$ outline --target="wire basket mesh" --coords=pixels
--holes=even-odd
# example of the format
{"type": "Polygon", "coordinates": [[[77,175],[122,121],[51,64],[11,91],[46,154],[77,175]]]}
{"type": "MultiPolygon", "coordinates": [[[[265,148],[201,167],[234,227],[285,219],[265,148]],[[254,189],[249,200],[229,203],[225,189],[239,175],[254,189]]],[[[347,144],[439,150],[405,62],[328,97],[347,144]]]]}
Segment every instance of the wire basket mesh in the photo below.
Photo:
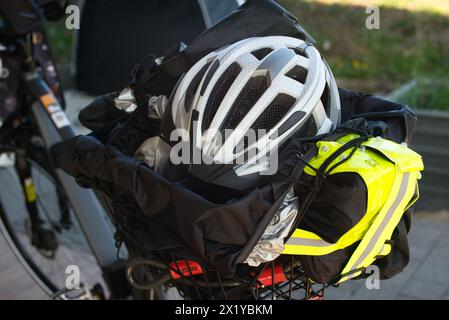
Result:
{"type": "Polygon", "coordinates": [[[162,285],[169,287],[175,287],[183,298],[191,300],[313,300],[321,300],[324,296],[325,285],[314,284],[304,273],[296,256],[282,256],[272,262],[264,264],[256,268],[249,267],[245,264],[238,267],[235,274],[230,277],[226,277],[216,269],[206,263],[185,259],[181,259],[172,254],[168,254],[164,252],[159,252],[150,259],[146,258],[139,258],[132,261],[128,268],[128,279],[133,286],[141,290],[150,290],[162,285]],[[144,283],[140,283],[135,279],[134,273],[146,274],[146,279],[153,279],[144,283]]]}

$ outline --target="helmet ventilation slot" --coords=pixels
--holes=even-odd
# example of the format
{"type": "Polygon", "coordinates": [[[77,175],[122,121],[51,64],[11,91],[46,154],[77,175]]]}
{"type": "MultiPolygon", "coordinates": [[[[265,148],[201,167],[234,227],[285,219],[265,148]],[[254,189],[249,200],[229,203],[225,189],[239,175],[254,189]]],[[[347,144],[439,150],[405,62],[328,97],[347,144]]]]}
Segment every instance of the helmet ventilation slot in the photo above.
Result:
{"type": "Polygon", "coordinates": [[[249,79],[247,83],[238,96],[230,110],[228,115],[222,126],[222,129],[235,129],[241,121],[254,106],[260,98],[266,91],[270,85],[270,81],[268,73],[264,70],[262,74],[259,70],[258,74],[249,79]]]}
{"type": "Polygon", "coordinates": [[[252,52],[250,53],[255,56],[258,60],[263,60],[267,55],[273,51],[273,49],[271,48],[262,48],[252,52]]]}
{"type": "Polygon", "coordinates": [[[299,82],[303,84],[307,81],[306,80],[308,72],[304,67],[297,65],[296,64],[286,75],[286,76],[299,82]]]}
{"type": "Polygon", "coordinates": [[[325,110],[327,116],[330,117],[330,107],[331,109],[330,102],[330,93],[329,88],[327,82],[326,84],[323,93],[321,97],[321,101],[325,110]]]}
{"type": "Polygon", "coordinates": [[[251,127],[254,130],[264,129],[268,131],[277,125],[281,120],[290,110],[294,104],[296,100],[295,98],[289,95],[285,94],[278,94],[275,98],[256,120],[251,127]]]}
{"type": "Polygon", "coordinates": [[[242,69],[237,62],[232,63],[220,77],[212,90],[208,100],[206,106],[203,117],[202,124],[202,132],[208,129],[214,117],[217,112],[220,105],[232,85],[242,69]]]}
{"type": "Polygon", "coordinates": [[[312,114],[309,117],[304,124],[304,125],[299,128],[294,135],[295,137],[302,138],[311,137],[316,135],[318,131],[318,129],[314,118],[312,114]]]}
{"type": "Polygon", "coordinates": [[[187,89],[186,92],[185,98],[184,105],[186,112],[189,112],[192,106],[193,98],[196,92],[203,77],[206,72],[212,61],[210,61],[200,69],[200,70],[195,76],[192,80],[187,89]]]}

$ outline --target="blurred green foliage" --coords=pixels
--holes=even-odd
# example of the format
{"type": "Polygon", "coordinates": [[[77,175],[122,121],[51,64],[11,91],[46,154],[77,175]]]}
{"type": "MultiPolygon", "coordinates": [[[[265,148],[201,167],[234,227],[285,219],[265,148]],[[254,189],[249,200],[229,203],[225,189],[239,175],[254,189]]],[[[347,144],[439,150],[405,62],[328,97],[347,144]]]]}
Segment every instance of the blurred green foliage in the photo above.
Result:
{"type": "Polygon", "coordinates": [[[48,38],[51,45],[51,48],[57,64],[63,64],[69,62],[71,58],[73,36],[73,32],[65,27],[65,22],[66,21],[62,20],[57,22],[46,22],[45,26],[48,38]]]}
{"type": "Polygon", "coordinates": [[[416,84],[402,94],[397,97],[396,100],[414,107],[422,109],[449,110],[449,84],[448,79],[438,78],[430,78],[428,79],[420,79],[416,81],[416,84]]]}
{"type": "Polygon", "coordinates": [[[403,101],[419,108],[449,109],[449,37],[449,15],[443,14],[445,10],[438,10],[438,4],[447,6],[449,1],[438,0],[433,4],[425,0],[426,10],[410,10],[409,6],[413,1],[404,2],[387,0],[370,2],[380,3],[380,30],[368,30],[365,25],[368,15],[363,1],[352,1],[348,0],[338,1],[327,0],[317,1],[279,0],[280,4],[287,8],[299,19],[300,23],[317,41],[317,46],[328,61],[337,78],[343,83],[349,78],[352,89],[385,93],[413,79],[426,79],[426,81],[418,81],[415,91],[404,97],[403,101]]]}

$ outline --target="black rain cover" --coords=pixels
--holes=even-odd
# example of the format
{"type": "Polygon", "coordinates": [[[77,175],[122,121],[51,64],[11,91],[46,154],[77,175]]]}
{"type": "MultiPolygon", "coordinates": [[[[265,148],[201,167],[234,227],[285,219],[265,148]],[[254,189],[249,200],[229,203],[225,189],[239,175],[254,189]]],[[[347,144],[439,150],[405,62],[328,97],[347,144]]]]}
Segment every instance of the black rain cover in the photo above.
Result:
{"type": "MultiPolygon", "coordinates": [[[[110,198],[113,204],[117,233],[124,241],[133,255],[144,255],[150,251],[167,250],[179,257],[209,262],[225,275],[233,275],[237,265],[245,260],[278,209],[289,183],[275,177],[271,181],[243,195],[221,187],[209,185],[192,177],[176,181],[170,181],[158,175],[144,163],[130,157],[142,140],[157,134],[159,123],[138,114],[146,114],[143,97],[154,94],[169,94],[179,77],[196,61],[209,51],[246,37],[270,35],[288,35],[311,40],[293,17],[272,1],[267,0],[248,1],[242,8],[194,40],[192,44],[180,54],[168,53],[163,64],[157,67],[152,63],[144,63],[134,73],[134,87],[141,99],[141,108],[129,115],[117,110],[112,103],[115,93],[98,99],[80,114],[80,121],[94,132],[89,136],[79,136],[53,147],[56,162],[61,168],[74,177],[80,185],[102,191],[110,198]]],[[[398,142],[410,141],[416,121],[414,113],[406,106],[340,88],[343,122],[358,118],[367,120],[367,129],[372,133],[398,142]]],[[[383,277],[389,277],[402,270],[408,261],[408,247],[406,235],[409,228],[409,222],[405,216],[395,231],[398,240],[389,257],[379,260],[383,277]]],[[[289,155],[294,153],[299,144],[293,138],[280,154],[281,170],[286,174],[290,174],[297,164],[289,155]]],[[[312,261],[308,262],[310,272],[326,272],[328,261],[312,261]]],[[[351,214],[351,210],[345,210],[344,214],[351,214]]]]}

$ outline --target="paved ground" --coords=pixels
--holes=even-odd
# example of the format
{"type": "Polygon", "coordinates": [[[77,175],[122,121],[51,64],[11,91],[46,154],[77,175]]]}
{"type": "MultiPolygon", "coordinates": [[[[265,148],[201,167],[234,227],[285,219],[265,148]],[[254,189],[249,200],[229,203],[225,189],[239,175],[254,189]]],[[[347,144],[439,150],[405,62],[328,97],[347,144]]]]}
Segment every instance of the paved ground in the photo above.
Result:
{"type": "MultiPolygon", "coordinates": [[[[422,216],[416,217],[413,223],[413,227],[409,235],[411,258],[410,263],[403,272],[394,278],[386,281],[381,281],[379,290],[370,290],[366,289],[364,281],[354,281],[342,284],[340,288],[333,288],[327,291],[327,299],[334,299],[442,299],[449,300],[449,222],[446,217],[436,214],[428,213],[422,216]]],[[[445,212],[444,216],[449,215],[445,212]]]]}
{"type": "MultiPolygon", "coordinates": [[[[350,281],[337,288],[327,289],[326,299],[445,299],[449,300],[449,212],[439,214],[429,213],[416,215],[411,232],[409,236],[411,249],[411,259],[410,263],[403,273],[392,279],[381,282],[379,290],[367,290],[364,281],[350,281]]],[[[3,236],[0,236],[0,299],[45,299],[45,295],[32,281],[10,251],[5,242],[3,236]]],[[[74,92],[66,92],[69,108],[69,117],[75,120],[80,106],[86,105],[91,99],[87,96],[74,92]]],[[[81,129],[78,123],[77,130],[81,129]]]]}
{"type": "Polygon", "coordinates": [[[47,297],[43,291],[35,284],[19,263],[16,258],[9,249],[2,234],[0,232],[0,300],[10,299],[21,300],[30,300],[47,299],[47,297]]]}

